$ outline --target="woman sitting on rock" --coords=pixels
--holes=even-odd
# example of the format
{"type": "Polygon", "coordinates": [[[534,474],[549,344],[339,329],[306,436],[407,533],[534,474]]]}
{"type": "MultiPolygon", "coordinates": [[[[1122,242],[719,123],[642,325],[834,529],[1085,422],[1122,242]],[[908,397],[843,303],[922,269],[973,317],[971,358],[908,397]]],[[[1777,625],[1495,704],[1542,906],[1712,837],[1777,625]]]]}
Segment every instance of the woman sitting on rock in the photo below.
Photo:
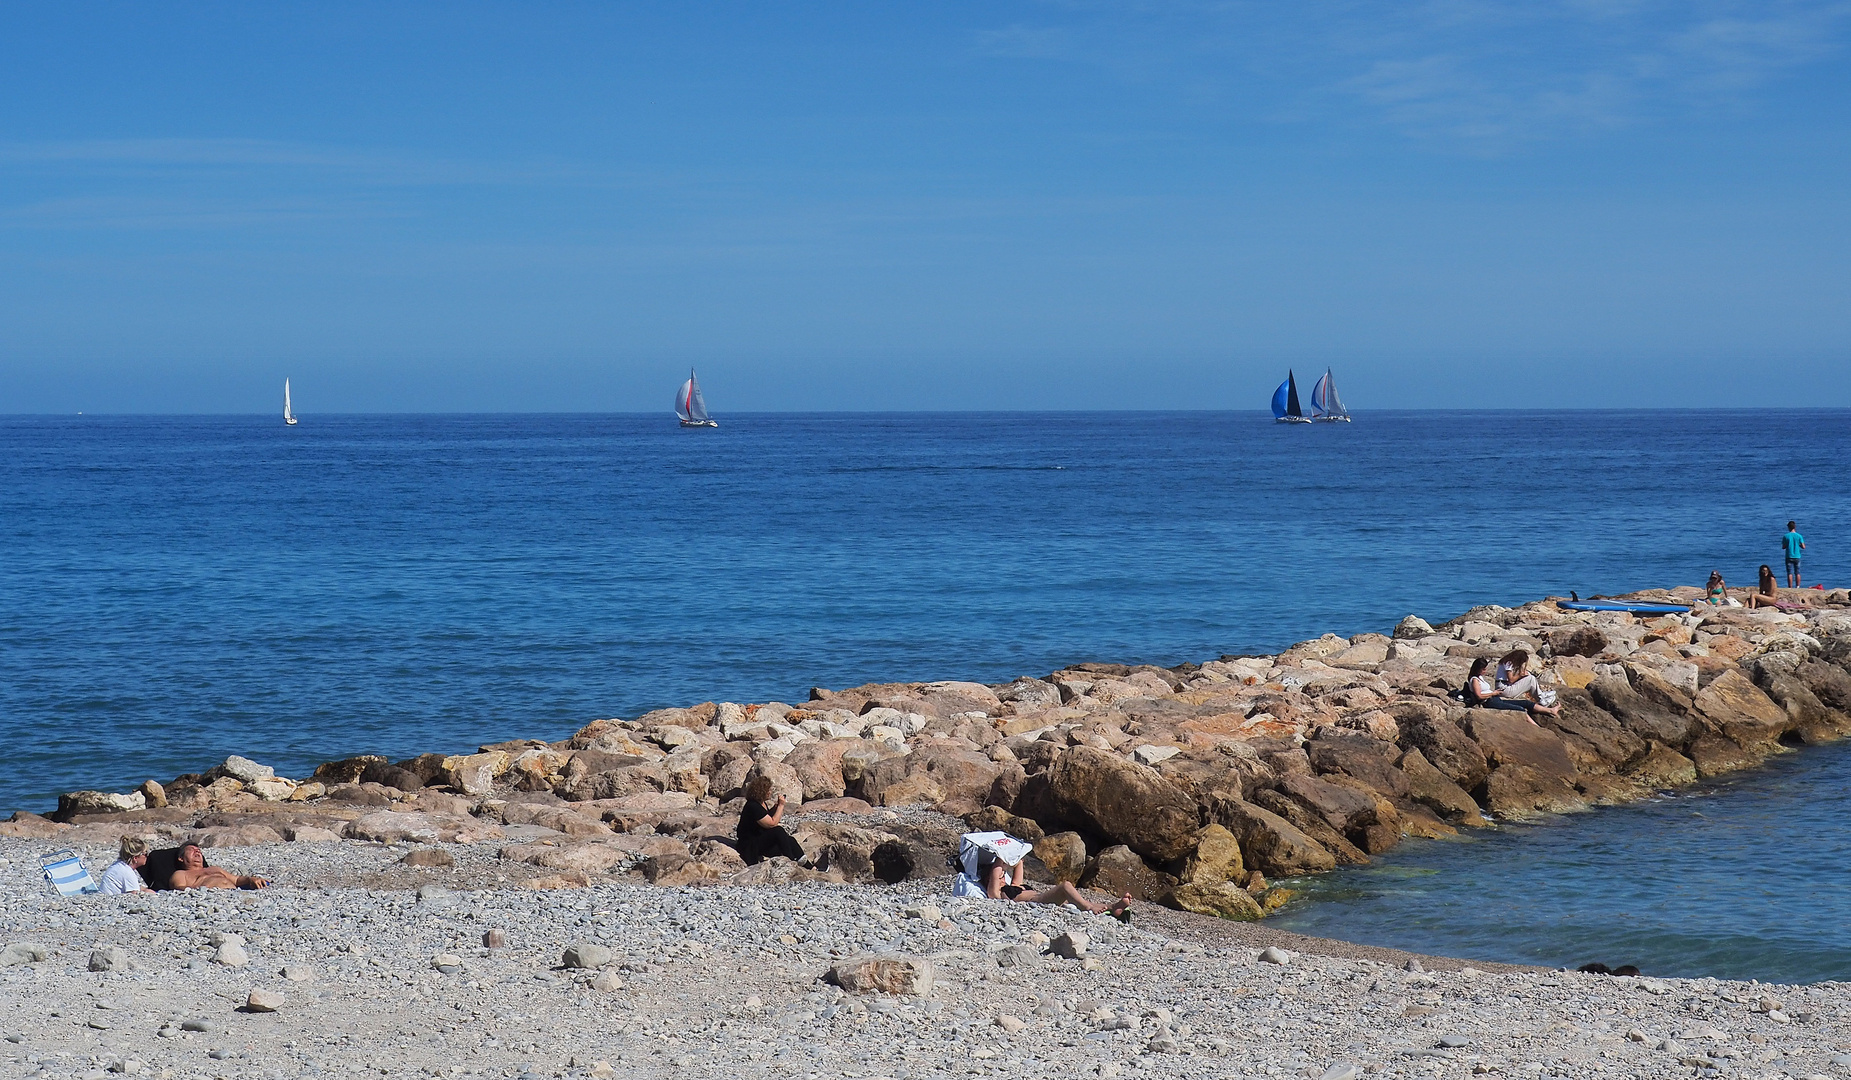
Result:
{"type": "Polygon", "coordinates": [[[1530,712],[1541,707],[1528,700],[1506,696],[1500,692],[1492,674],[1488,673],[1491,661],[1481,657],[1474,661],[1462,694],[1465,704],[1469,707],[1477,707],[1497,710],[1530,712]]]}
{"type": "Polygon", "coordinates": [[[1713,570],[1706,584],[1706,601],[1713,606],[1726,606],[1729,602],[1728,591],[1726,583],[1719,570],[1713,570]]]}
{"type": "Polygon", "coordinates": [[[235,875],[221,868],[208,865],[199,844],[188,842],[177,848],[163,849],[148,854],[143,871],[151,887],[157,890],[173,890],[203,888],[227,888],[262,889],[268,885],[267,879],[253,875],[235,875]]]}
{"type": "Polygon", "coordinates": [[[1785,599],[1780,596],[1778,583],[1770,565],[1764,564],[1759,567],[1759,578],[1757,591],[1747,596],[1746,605],[1749,609],[1769,607],[1784,611],[1802,610],[1810,605],[1805,598],[1794,600],[1785,599]]]}
{"type": "Polygon", "coordinates": [[[787,798],[780,794],[772,801],[773,785],[770,777],[760,774],[751,777],[744,786],[745,804],[742,810],[737,831],[737,850],[746,864],[754,865],[770,857],[780,856],[800,862],[804,856],[803,847],[780,825],[787,798]]]}
{"type": "Polygon", "coordinates": [[[1498,664],[1496,683],[1501,698],[1518,702],[1532,714],[1539,712],[1551,715],[1559,714],[1559,708],[1548,703],[1553,695],[1543,690],[1536,676],[1528,672],[1529,653],[1519,648],[1507,654],[1498,664]]]}

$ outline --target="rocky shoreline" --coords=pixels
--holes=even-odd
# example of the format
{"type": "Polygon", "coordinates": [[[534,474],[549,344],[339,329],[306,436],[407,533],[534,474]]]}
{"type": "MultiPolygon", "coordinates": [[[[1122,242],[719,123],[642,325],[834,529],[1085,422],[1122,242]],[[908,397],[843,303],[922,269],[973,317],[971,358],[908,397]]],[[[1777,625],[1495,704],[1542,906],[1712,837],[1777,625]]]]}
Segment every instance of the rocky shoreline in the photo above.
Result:
{"type": "MultiPolygon", "coordinates": [[[[661,886],[874,881],[874,850],[884,844],[915,877],[940,878],[959,830],[999,828],[1036,842],[1030,875],[1227,919],[1260,919],[1292,893],[1280,880],[1366,862],[1409,836],[1436,837],[1507,820],[1623,802],[1759,763],[1788,747],[1851,735],[1851,597],[1810,591],[1811,608],[1789,612],[1700,605],[1684,616],[1567,612],[1547,598],[1516,608],[1478,607],[1436,627],[1410,615],[1391,634],[1325,635],[1270,656],[1234,656],[1171,668],[1091,663],[994,686],[952,682],[816,689],[802,705],[710,703],[591,723],[564,742],[518,740],[395,762],[365,755],[326,763],[300,781],[243,758],[127,793],[71,792],[47,818],[21,812],[0,826],[0,836],[95,843],[137,830],[159,841],[190,836],[209,846],[350,841],[495,845],[495,871],[480,883],[575,887],[628,878],[661,886]],[[1467,708],[1452,698],[1473,660],[1522,648],[1561,698],[1559,717],[1467,708]],[[745,780],[762,773],[788,798],[809,867],[776,860],[746,869],[729,845],[745,780]]],[[[1696,604],[1700,589],[1632,593],[1626,600],[1696,604]]]]}

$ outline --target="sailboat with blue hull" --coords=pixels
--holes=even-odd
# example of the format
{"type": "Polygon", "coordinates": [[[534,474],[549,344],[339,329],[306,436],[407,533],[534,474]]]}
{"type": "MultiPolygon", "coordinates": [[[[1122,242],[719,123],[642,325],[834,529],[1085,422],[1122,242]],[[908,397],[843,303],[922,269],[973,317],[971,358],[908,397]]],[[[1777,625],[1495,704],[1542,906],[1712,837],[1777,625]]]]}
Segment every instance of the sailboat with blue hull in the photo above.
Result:
{"type": "Polygon", "coordinates": [[[1297,391],[1294,373],[1289,368],[1287,380],[1278,387],[1272,399],[1272,410],[1276,423],[1293,424],[1311,424],[1313,420],[1304,414],[1297,391]]]}

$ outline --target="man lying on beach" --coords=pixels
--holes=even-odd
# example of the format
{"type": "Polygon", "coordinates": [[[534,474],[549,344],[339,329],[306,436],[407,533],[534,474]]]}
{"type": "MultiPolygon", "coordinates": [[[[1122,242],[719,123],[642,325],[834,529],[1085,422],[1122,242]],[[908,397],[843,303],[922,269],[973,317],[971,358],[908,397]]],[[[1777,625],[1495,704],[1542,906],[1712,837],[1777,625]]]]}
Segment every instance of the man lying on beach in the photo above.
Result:
{"type": "Polygon", "coordinates": [[[198,843],[189,842],[177,848],[162,849],[148,854],[144,869],[149,885],[156,890],[170,890],[204,888],[227,888],[262,889],[269,884],[265,878],[253,875],[235,875],[221,868],[208,865],[198,843]]]}

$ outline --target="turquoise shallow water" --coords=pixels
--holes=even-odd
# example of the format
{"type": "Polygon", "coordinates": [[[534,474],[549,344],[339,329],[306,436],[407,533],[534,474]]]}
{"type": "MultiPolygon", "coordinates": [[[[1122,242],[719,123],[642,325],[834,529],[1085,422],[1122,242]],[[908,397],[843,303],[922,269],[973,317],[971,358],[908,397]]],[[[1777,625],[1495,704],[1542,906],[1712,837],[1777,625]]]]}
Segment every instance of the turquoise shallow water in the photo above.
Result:
{"type": "MultiPolygon", "coordinates": [[[[681,431],[668,416],[310,416],[288,429],[275,417],[0,417],[0,811],[49,808],[60,791],[171,777],[242,752],[296,776],[334,756],[464,750],[509,737],[560,738],[591,719],[707,700],[803,700],[810,686],[925,679],[1005,680],[1085,660],[1170,663],[1280,648],[1325,632],[1385,631],[1410,611],[1438,622],[1476,604],[1701,582],[1712,567],[1745,585],[1795,516],[1810,539],[1809,573],[1842,585],[1851,575],[1850,411],[1362,413],[1354,425],[1275,426],[1264,413],[722,415],[719,430],[681,431]]],[[[1598,959],[1682,970],[1752,962],[1738,931],[1749,926],[1782,971],[1839,964],[1851,935],[1836,899],[1848,877],[1831,825],[1845,810],[1840,756],[1822,751],[1710,794],[1452,845],[1413,845],[1367,875],[1337,875],[1319,888],[1374,890],[1402,881],[1400,903],[1333,903],[1289,918],[1346,920],[1323,931],[1358,937],[1393,932],[1434,951],[1562,963],[1598,959]],[[1498,918],[1468,918],[1477,894],[1505,898],[1498,918]],[[1803,781],[1812,796],[1777,812],[1766,809],[1803,781]]]]}
{"type": "Polygon", "coordinates": [[[1277,926],[1306,933],[1430,953],[1551,966],[1636,964],[1648,975],[1725,977],[1776,982],[1851,981],[1851,872],[1851,745],[1842,744],[1782,754],[1764,767],[1641,803],[1473,832],[1456,840],[1407,842],[1370,865],[1303,880],[1304,896],[1275,918],[1277,926]]]}

